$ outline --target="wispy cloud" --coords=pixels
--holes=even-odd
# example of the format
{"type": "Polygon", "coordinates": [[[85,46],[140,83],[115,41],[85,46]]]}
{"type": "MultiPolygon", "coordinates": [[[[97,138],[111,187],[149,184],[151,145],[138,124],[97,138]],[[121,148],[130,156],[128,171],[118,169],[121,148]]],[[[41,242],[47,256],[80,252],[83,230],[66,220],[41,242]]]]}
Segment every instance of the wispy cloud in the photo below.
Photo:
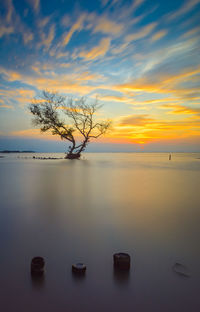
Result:
{"type": "Polygon", "coordinates": [[[189,37],[190,38],[197,35],[199,32],[200,34],[200,26],[196,26],[198,27],[195,27],[189,30],[182,35],[183,38],[185,38],[189,37]]]}
{"type": "Polygon", "coordinates": [[[166,139],[176,139],[182,137],[182,138],[186,137],[199,136],[200,124],[200,119],[195,118],[191,117],[180,120],[167,120],[155,118],[152,118],[152,116],[147,114],[140,114],[138,115],[132,115],[121,117],[121,118],[116,125],[113,132],[110,135],[111,139],[117,137],[126,140],[141,144],[154,141],[158,139],[162,138],[162,141],[166,139]]]}
{"type": "Polygon", "coordinates": [[[30,138],[41,139],[41,138],[53,141],[57,140],[57,137],[53,136],[52,135],[50,131],[44,132],[46,133],[41,133],[40,129],[27,129],[23,130],[11,131],[9,134],[9,136],[21,137],[26,138],[30,138]]]}
{"type": "Polygon", "coordinates": [[[9,23],[12,21],[13,13],[14,13],[14,9],[13,5],[12,0],[7,0],[5,3],[7,10],[6,18],[6,22],[9,23]]]}
{"type": "Polygon", "coordinates": [[[159,31],[152,35],[151,40],[152,41],[154,42],[155,41],[159,40],[164,37],[167,33],[167,30],[162,30],[160,31],[159,31]]]}
{"type": "Polygon", "coordinates": [[[11,26],[6,26],[0,25],[0,38],[4,36],[4,35],[8,35],[14,33],[14,28],[11,26]]]}
{"type": "Polygon", "coordinates": [[[90,50],[88,51],[86,50],[79,53],[79,57],[84,58],[86,60],[94,60],[99,58],[105,56],[105,55],[109,49],[110,45],[110,38],[105,38],[100,41],[99,45],[98,45],[94,47],[90,50]]]}
{"type": "Polygon", "coordinates": [[[179,105],[175,104],[177,105],[169,104],[164,104],[160,107],[170,109],[170,113],[174,114],[189,115],[196,115],[200,116],[200,108],[188,107],[187,107],[183,105],[179,105]]]}
{"type": "Polygon", "coordinates": [[[37,22],[37,26],[40,28],[44,28],[50,21],[50,16],[46,16],[48,17],[40,18],[37,22]]]}
{"type": "Polygon", "coordinates": [[[86,95],[97,88],[90,85],[90,82],[96,82],[101,79],[102,81],[102,76],[91,73],[87,71],[80,73],[81,72],[74,73],[64,74],[46,71],[42,72],[40,64],[35,64],[32,68],[33,72],[29,74],[23,74],[16,71],[8,70],[0,68],[0,74],[3,74],[5,80],[12,82],[17,81],[30,86],[32,88],[36,88],[39,90],[48,89],[65,93],[66,94],[78,93],[80,95],[86,95]]]}
{"type": "Polygon", "coordinates": [[[12,21],[14,10],[14,9],[13,5],[12,0],[7,0],[4,4],[6,12],[5,16],[4,18],[0,18],[0,38],[4,37],[3,36],[11,34],[15,32],[15,30],[12,21]]]}
{"type": "MultiPolygon", "coordinates": [[[[142,51],[143,52],[138,55],[136,55],[137,59],[143,62],[143,66],[142,71],[143,73],[146,72],[154,70],[156,67],[161,66],[167,61],[172,64],[176,58],[182,59],[184,56],[187,60],[190,56],[190,55],[196,53],[195,51],[197,51],[199,43],[199,38],[197,37],[193,37],[191,38],[187,38],[187,40],[180,38],[182,39],[177,39],[177,41],[162,47],[155,50],[150,51],[146,50],[142,51]]],[[[174,64],[174,67],[176,67],[176,64],[174,64]]]]}
{"type": "Polygon", "coordinates": [[[61,21],[61,25],[67,27],[69,27],[71,22],[71,19],[69,15],[67,14],[66,14],[62,17],[61,21]]]}
{"type": "Polygon", "coordinates": [[[120,45],[112,46],[111,51],[111,53],[115,55],[123,53],[126,49],[127,51],[128,43],[126,42],[120,45]]]}
{"type": "Polygon", "coordinates": [[[54,39],[55,35],[55,25],[53,25],[55,24],[51,25],[49,32],[47,35],[45,33],[41,33],[41,38],[42,38],[41,42],[38,43],[38,47],[44,46],[44,50],[47,51],[48,51],[54,39]]]}
{"type": "Polygon", "coordinates": [[[167,19],[170,21],[175,19],[181,16],[190,12],[196,5],[200,3],[200,0],[186,0],[184,3],[179,9],[172,13],[170,13],[167,15],[167,19]]]}
{"type": "Polygon", "coordinates": [[[110,0],[101,0],[102,5],[103,7],[107,5],[110,0]]]}
{"type": "Polygon", "coordinates": [[[28,44],[29,42],[33,40],[33,34],[30,30],[23,22],[20,16],[16,11],[14,6],[12,0],[8,0],[4,3],[6,12],[4,19],[0,20],[0,38],[6,35],[14,34],[21,34],[24,44],[28,44]]]}
{"type": "Polygon", "coordinates": [[[38,13],[40,8],[40,0],[27,0],[28,2],[32,7],[35,12],[38,13]]]}
{"type": "MultiPolygon", "coordinates": [[[[11,109],[14,107],[12,105],[8,104],[7,105],[3,99],[0,99],[0,108],[6,108],[11,109]]],[[[1,95],[1,91],[0,89],[0,93],[1,95]]]]}
{"type": "Polygon", "coordinates": [[[23,34],[23,39],[25,44],[26,44],[31,41],[32,41],[34,37],[33,35],[34,34],[30,32],[26,32],[24,33],[23,34]]]}
{"type": "Polygon", "coordinates": [[[0,99],[0,107],[9,108],[13,108],[14,106],[14,104],[16,104],[20,107],[23,107],[28,104],[27,103],[31,101],[31,100],[35,94],[35,92],[34,90],[26,89],[18,89],[14,88],[16,89],[0,89],[0,95],[2,99],[0,99]]]}
{"type": "Polygon", "coordinates": [[[146,1],[144,0],[134,0],[132,1],[131,10],[135,10],[137,8],[143,3],[146,1]]]}
{"type": "Polygon", "coordinates": [[[127,18],[128,18],[129,24],[133,25],[134,24],[141,20],[146,14],[150,14],[152,10],[152,7],[149,11],[148,9],[148,13],[142,13],[142,14],[138,16],[133,16],[135,15],[135,11],[146,1],[144,0],[132,0],[132,2],[128,3],[122,7],[120,7],[120,9],[117,13],[117,14],[120,19],[125,21],[125,23],[127,22],[127,18]]]}
{"type": "Polygon", "coordinates": [[[105,16],[103,16],[99,18],[98,17],[97,22],[94,28],[93,33],[102,32],[100,33],[115,35],[120,35],[122,33],[124,26],[122,23],[118,23],[114,21],[110,20],[105,16]]]}
{"type": "Polygon", "coordinates": [[[149,24],[145,26],[141,29],[138,30],[133,33],[126,36],[125,39],[126,42],[129,42],[141,39],[145,37],[151,33],[156,26],[158,24],[155,22],[150,24],[149,24]]]}
{"type": "Polygon", "coordinates": [[[69,52],[68,51],[66,52],[59,52],[55,54],[56,59],[65,58],[69,56],[69,52]]]}
{"type": "Polygon", "coordinates": [[[181,87],[177,85],[194,75],[199,75],[200,71],[200,67],[195,68],[190,68],[182,70],[180,73],[174,74],[158,73],[153,75],[153,74],[136,79],[127,83],[113,87],[122,92],[131,92],[135,93],[140,92],[151,93],[166,94],[170,93],[183,98],[194,95],[195,97],[198,92],[198,88],[190,87],[191,86],[185,87],[181,87]]]}
{"type": "Polygon", "coordinates": [[[140,116],[135,115],[131,115],[121,118],[120,123],[119,125],[122,126],[144,126],[148,124],[152,124],[153,120],[155,124],[155,122],[154,119],[150,118],[150,116],[146,114],[142,115],[138,115],[140,116]]]}
{"type": "Polygon", "coordinates": [[[66,46],[69,42],[74,33],[79,31],[82,30],[84,21],[86,16],[85,14],[82,14],[78,19],[73,25],[69,31],[70,32],[64,33],[62,42],[62,46],[66,46]]]}

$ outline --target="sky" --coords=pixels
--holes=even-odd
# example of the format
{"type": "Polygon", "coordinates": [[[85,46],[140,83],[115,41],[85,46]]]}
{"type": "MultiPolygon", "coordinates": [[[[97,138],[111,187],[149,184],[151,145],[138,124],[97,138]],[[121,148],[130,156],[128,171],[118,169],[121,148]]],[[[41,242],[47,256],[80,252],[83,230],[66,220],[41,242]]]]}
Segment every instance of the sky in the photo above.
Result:
{"type": "Polygon", "coordinates": [[[42,90],[56,91],[75,99],[83,97],[92,102],[96,97],[103,106],[97,118],[112,119],[112,127],[108,134],[90,146],[87,151],[165,151],[200,152],[200,25],[199,21],[200,11],[200,0],[159,0],[124,0],[78,0],[0,0],[0,149],[29,149],[37,151],[61,152],[65,150],[65,145],[59,138],[47,133],[43,134],[31,123],[32,117],[27,107],[33,98],[38,96],[42,90]]]}

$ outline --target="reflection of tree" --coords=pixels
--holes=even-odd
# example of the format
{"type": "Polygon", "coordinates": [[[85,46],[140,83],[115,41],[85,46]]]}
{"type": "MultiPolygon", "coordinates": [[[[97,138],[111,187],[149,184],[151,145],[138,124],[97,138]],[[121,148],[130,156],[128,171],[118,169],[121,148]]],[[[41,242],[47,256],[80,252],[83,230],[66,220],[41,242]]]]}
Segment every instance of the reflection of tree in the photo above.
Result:
{"type": "Polygon", "coordinates": [[[89,142],[92,138],[96,139],[102,135],[106,133],[110,126],[110,121],[96,121],[95,116],[96,112],[102,107],[99,105],[97,100],[92,103],[86,103],[85,99],[82,98],[76,101],[69,99],[66,103],[66,97],[63,96],[56,92],[43,91],[41,96],[38,98],[33,100],[32,104],[30,104],[29,108],[31,112],[34,116],[33,121],[35,125],[39,125],[41,127],[41,131],[44,132],[51,130],[53,135],[59,135],[63,139],[67,140],[71,143],[69,150],[66,157],[70,159],[79,158],[89,142]],[[61,116],[62,113],[69,118],[71,126],[66,125],[64,121],[61,116]],[[74,133],[77,132],[81,135],[82,139],[81,143],[77,143],[74,133]]]}

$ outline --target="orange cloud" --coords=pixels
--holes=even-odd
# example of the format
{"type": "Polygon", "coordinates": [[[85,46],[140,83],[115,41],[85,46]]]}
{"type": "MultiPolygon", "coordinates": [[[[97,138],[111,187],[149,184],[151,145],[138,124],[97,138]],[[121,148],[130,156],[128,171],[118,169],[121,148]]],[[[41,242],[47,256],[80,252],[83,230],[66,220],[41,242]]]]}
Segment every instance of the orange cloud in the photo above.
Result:
{"type": "Polygon", "coordinates": [[[31,41],[32,41],[34,37],[32,33],[30,32],[27,32],[23,33],[23,39],[25,44],[26,44],[31,41]]]}
{"type": "Polygon", "coordinates": [[[110,40],[109,38],[105,38],[101,40],[98,46],[92,48],[91,50],[87,51],[86,50],[79,53],[79,56],[87,60],[93,60],[102,57],[106,54],[109,49],[110,45],[110,40]]]}
{"type": "Polygon", "coordinates": [[[11,26],[7,26],[1,25],[0,28],[0,38],[4,36],[4,35],[8,35],[14,33],[14,28],[11,26]]]}
{"type": "MultiPolygon", "coordinates": [[[[0,108],[7,108],[11,109],[14,107],[11,105],[5,104],[4,100],[2,99],[0,99],[0,108]]],[[[0,93],[1,95],[1,91],[0,93]]]]}
{"type": "Polygon", "coordinates": [[[168,94],[172,94],[186,99],[190,98],[197,97],[199,93],[199,87],[184,87],[176,86],[182,82],[188,81],[186,80],[191,78],[191,76],[199,75],[200,71],[200,66],[194,68],[194,67],[182,70],[179,74],[163,74],[161,73],[149,76],[145,76],[123,84],[113,86],[114,89],[118,91],[128,93],[130,92],[135,93],[142,92],[149,93],[168,94]]]}
{"type": "Polygon", "coordinates": [[[136,126],[146,126],[148,124],[152,124],[153,120],[154,121],[151,117],[150,119],[146,113],[145,115],[141,115],[137,116],[138,115],[132,115],[122,118],[121,119],[120,124],[118,125],[123,126],[130,126],[130,125],[135,127],[136,126]]]}
{"type": "Polygon", "coordinates": [[[54,40],[55,34],[55,25],[52,25],[50,28],[49,34],[46,37],[46,34],[44,33],[41,34],[42,40],[42,41],[38,43],[38,47],[39,49],[42,45],[43,46],[46,48],[43,50],[48,51],[50,47],[53,40],[54,40]]]}
{"type": "Polygon", "coordinates": [[[3,106],[1,107],[13,108],[13,100],[18,103],[20,107],[24,107],[24,105],[25,105],[30,102],[30,101],[33,97],[35,95],[35,91],[26,89],[13,89],[9,90],[5,89],[1,89],[0,91],[0,95],[2,98],[1,102],[2,100],[3,106]]]}
{"type": "Polygon", "coordinates": [[[124,27],[123,24],[119,23],[117,23],[108,19],[107,17],[103,16],[104,17],[100,17],[97,21],[97,23],[93,31],[95,33],[99,32],[107,34],[116,35],[120,35],[122,32],[124,27]]]}
{"type": "Polygon", "coordinates": [[[185,32],[182,37],[184,38],[187,37],[192,37],[194,35],[198,34],[200,31],[200,27],[198,26],[194,28],[189,30],[190,31],[185,32]]]}
{"type": "Polygon", "coordinates": [[[123,117],[116,121],[112,131],[107,137],[115,140],[118,138],[126,142],[139,143],[143,142],[143,144],[149,142],[153,142],[157,140],[174,139],[190,137],[195,136],[200,136],[200,116],[191,116],[187,118],[180,120],[162,120],[150,117],[152,116],[145,114],[143,115],[131,115],[123,117]]]}
{"type": "Polygon", "coordinates": [[[35,64],[33,69],[37,75],[24,75],[17,72],[0,68],[0,73],[3,73],[7,81],[20,81],[23,83],[29,84],[30,86],[39,88],[38,90],[48,89],[53,91],[57,91],[65,93],[75,93],[81,95],[85,95],[97,88],[97,87],[88,85],[88,81],[96,82],[101,79],[102,81],[102,75],[91,74],[90,72],[85,72],[79,73],[79,72],[71,74],[56,74],[54,71],[51,75],[48,71],[46,75],[40,72],[40,64],[35,64]]]}
{"type": "Polygon", "coordinates": [[[101,94],[100,99],[104,101],[110,101],[108,102],[113,101],[118,102],[129,103],[133,104],[135,103],[134,100],[129,98],[125,96],[121,96],[107,95],[102,95],[101,94]]]}
{"type": "Polygon", "coordinates": [[[156,41],[162,38],[167,34],[167,30],[162,30],[157,32],[152,36],[151,41],[156,41]]]}
{"type": "Polygon", "coordinates": [[[56,59],[63,58],[67,58],[69,56],[69,52],[59,52],[55,53],[55,55],[56,59]]]}
{"type": "Polygon", "coordinates": [[[50,19],[50,18],[48,15],[47,17],[39,19],[37,24],[39,28],[43,28],[44,27],[49,23],[50,19]]]}
{"type": "MultiPolygon", "coordinates": [[[[150,117],[151,116],[146,114],[144,115],[133,115],[125,116],[116,121],[112,129],[104,138],[100,140],[101,142],[120,143],[133,143],[144,144],[152,142],[156,142],[159,140],[163,141],[167,140],[185,138],[200,137],[200,117],[195,117],[191,116],[182,120],[167,120],[167,121],[154,118],[150,117]]],[[[9,134],[11,135],[27,137],[41,138],[53,140],[59,140],[58,136],[52,136],[51,132],[48,132],[42,135],[39,129],[29,129],[27,130],[15,131],[9,134]]]]}
{"type": "Polygon", "coordinates": [[[113,55],[119,54],[123,52],[127,49],[128,45],[128,43],[123,43],[123,44],[115,46],[116,47],[112,47],[111,52],[113,55]]]}
{"type": "Polygon", "coordinates": [[[73,34],[77,31],[78,31],[82,30],[84,21],[86,17],[86,15],[84,14],[82,14],[74,25],[73,25],[68,33],[66,33],[63,35],[62,46],[66,46],[69,42],[73,34]]]}
{"type": "Polygon", "coordinates": [[[125,42],[130,42],[136,40],[141,39],[145,37],[151,33],[156,26],[158,24],[154,22],[155,23],[152,23],[143,27],[143,28],[138,31],[136,31],[132,34],[127,35],[125,38],[125,42]]]}
{"type": "Polygon", "coordinates": [[[200,108],[193,108],[180,105],[174,105],[167,104],[160,106],[164,108],[168,108],[172,109],[171,113],[174,114],[181,114],[192,115],[190,114],[195,115],[199,115],[200,117],[200,108]]]}
{"type": "Polygon", "coordinates": [[[10,132],[9,135],[23,137],[40,139],[44,139],[53,140],[53,141],[58,140],[58,137],[52,135],[50,131],[43,133],[41,133],[40,129],[25,129],[27,130],[14,131],[10,132]]]}

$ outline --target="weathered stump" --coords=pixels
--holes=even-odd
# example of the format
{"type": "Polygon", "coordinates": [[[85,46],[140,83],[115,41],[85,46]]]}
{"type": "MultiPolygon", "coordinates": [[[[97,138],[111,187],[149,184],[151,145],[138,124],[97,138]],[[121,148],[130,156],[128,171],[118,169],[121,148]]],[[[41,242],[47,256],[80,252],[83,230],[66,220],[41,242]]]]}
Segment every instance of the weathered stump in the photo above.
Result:
{"type": "Polygon", "coordinates": [[[72,267],[72,272],[78,274],[84,274],[86,270],[86,265],[82,263],[75,263],[77,264],[73,264],[72,267]]]}
{"type": "Polygon", "coordinates": [[[129,254],[125,253],[115,253],[113,256],[114,263],[114,267],[115,269],[124,270],[129,270],[130,268],[130,263],[131,259],[129,254]]]}
{"type": "Polygon", "coordinates": [[[44,273],[45,262],[43,258],[41,257],[34,257],[31,262],[31,274],[36,275],[43,275],[44,273]]]}

